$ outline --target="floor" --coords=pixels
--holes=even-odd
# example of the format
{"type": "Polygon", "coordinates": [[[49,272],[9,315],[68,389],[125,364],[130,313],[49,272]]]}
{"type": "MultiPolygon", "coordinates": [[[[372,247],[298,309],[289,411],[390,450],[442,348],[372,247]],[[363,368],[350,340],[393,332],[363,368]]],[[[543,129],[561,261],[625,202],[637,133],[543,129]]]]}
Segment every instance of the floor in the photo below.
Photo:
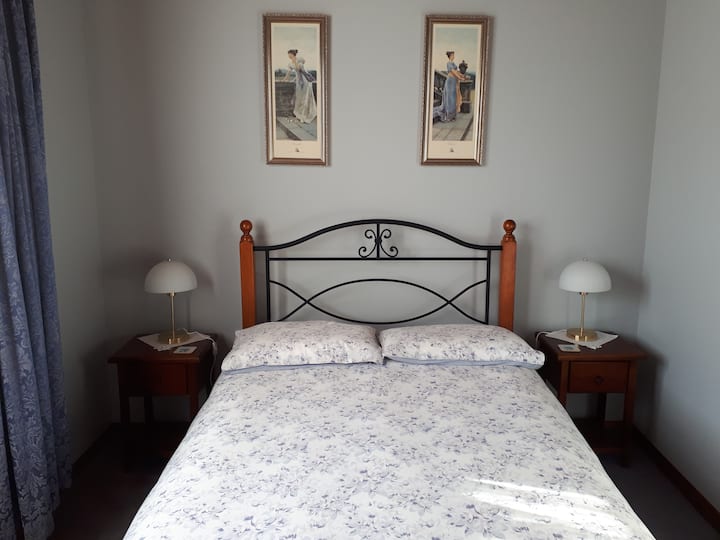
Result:
{"type": "Polygon", "coordinates": [[[642,520],[658,540],[720,540],[720,531],[714,529],[695,509],[641,448],[635,447],[632,464],[628,467],[621,466],[616,459],[608,457],[601,460],[608,474],[642,520]]]}
{"type": "MultiPolygon", "coordinates": [[[[75,470],[73,487],[63,494],[61,506],[56,513],[56,529],[52,539],[89,539],[98,540],[122,538],[136,511],[159,476],[163,466],[162,458],[152,462],[135,460],[130,467],[124,467],[122,439],[118,430],[110,430],[75,470]]],[[[621,466],[612,458],[603,459],[603,464],[611,477],[637,513],[659,540],[689,539],[698,540],[720,539],[720,532],[713,529],[694,509],[640,448],[636,448],[632,465],[626,468],[621,466]]]]}
{"type": "Polygon", "coordinates": [[[165,424],[158,426],[156,439],[152,441],[151,453],[145,449],[139,452],[137,447],[147,443],[142,441],[143,432],[133,432],[134,446],[130,448],[130,455],[143,454],[142,458],[133,457],[126,463],[124,440],[121,431],[117,425],[107,431],[73,469],[73,486],[61,494],[61,505],[55,513],[55,531],[50,540],[106,540],[122,538],[139,507],[159,477],[167,460],[179,442],[187,426],[182,424],[165,424]],[[147,454],[157,457],[148,460],[147,454]]]}

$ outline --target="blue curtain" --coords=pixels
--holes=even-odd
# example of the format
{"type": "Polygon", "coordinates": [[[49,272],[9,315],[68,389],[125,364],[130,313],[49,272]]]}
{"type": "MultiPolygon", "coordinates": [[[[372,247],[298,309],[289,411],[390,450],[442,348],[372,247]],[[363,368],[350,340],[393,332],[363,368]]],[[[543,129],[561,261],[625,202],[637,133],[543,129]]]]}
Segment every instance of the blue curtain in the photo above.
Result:
{"type": "Polygon", "coordinates": [[[32,0],[0,0],[0,421],[0,538],[12,538],[21,533],[26,539],[47,538],[53,528],[53,510],[58,506],[60,488],[70,486],[70,466],[67,423],[64,403],[61,349],[50,228],[36,31],[32,0]]]}

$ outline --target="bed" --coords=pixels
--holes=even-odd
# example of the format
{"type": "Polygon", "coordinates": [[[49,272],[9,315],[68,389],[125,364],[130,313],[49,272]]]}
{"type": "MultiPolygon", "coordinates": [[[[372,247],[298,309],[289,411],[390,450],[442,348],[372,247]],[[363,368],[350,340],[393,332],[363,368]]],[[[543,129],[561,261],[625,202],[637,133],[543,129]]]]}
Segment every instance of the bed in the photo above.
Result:
{"type": "Polygon", "coordinates": [[[513,333],[516,245],[514,221],[505,221],[502,242],[489,245],[473,244],[428,226],[403,221],[374,219],[345,222],[283,244],[255,245],[251,222],[243,221],[240,257],[243,323],[212,392],[128,529],[125,538],[653,538],[601,467],[598,460],[536,371],[544,358],[513,333]],[[321,302],[325,295],[366,285],[417,290],[432,300],[416,314],[357,318],[321,302]],[[472,277],[467,285],[443,284],[451,289],[438,290],[409,276],[407,268],[395,275],[383,269],[401,261],[415,269],[424,264],[469,264],[472,277]],[[428,234],[461,249],[462,253],[409,254],[393,243],[398,228],[428,234]],[[293,252],[311,240],[358,229],[368,242],[349,255],[343,252],[350,244],[342,240],[328,256],[293,252]],[[284,268],[291,264],[320,264],[333,279],[310,292],[289,281],[298,275],[284,268]],[[340,282],[330,264],[359,265],[363,272],[340,282]],[[432,319],[445,310],[470,321],[437,324],[432,319]],[[303,315],[306,310],[322,315],[321,320],[303,315]],[[258,325],[258,310],[266,322],[258,325]],[[277,300],[278,291],[290,299],[277,300]],[[467,305],[481,305],[475,312],[467,305]]]}

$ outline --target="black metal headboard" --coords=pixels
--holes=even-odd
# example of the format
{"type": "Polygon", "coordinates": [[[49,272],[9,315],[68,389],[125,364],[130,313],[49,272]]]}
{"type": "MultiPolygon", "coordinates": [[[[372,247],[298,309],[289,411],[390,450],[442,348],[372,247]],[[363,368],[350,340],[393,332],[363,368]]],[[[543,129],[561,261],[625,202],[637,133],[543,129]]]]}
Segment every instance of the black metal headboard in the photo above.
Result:
{"type": "MultiPolygon", "coordinates": [[[[428,317],[444,309],[453,309],[467,319],[479,323],[488,323],[490,314],[491,277],[493,253],[503,250],[503,244],[511,239],[514,247],[515,240],[512,233],[516,225],[509,219],[505,224],[506,235],[502,244],[479,244],[468,242],[433,227],[413,222],[394,219],[363,219],[341,223],[320,229],[290,242],[272,245],[255,245],[250,234],[253,225],[248,221],[243,221],[241,228],[245,234],[240,244],[243,291],[243,305],[246,301],[247,287],[253,287],[253,305],[255,281],[254,255],[249,262],[243,259],[243,242],[252,244],[252,253],[259,253],[264,269],[264,294],[267,320],[281,320],[286,320],[305,308],[312,309],[334,319],[350,322],[377,325],[393,325],[411,322],[428,317]],[[280,279],[276,267],[278,263],[288,264],[308,261],[323,262],[349,261],[354,263],[405,261],[425,262],[430,261],[451,261],[481,263],[484,267],[484,276],[469,283],[453,296],[443,294],[428,286],[411,280],[394,277],[366,277],[333,283],[309,295],[304,295],[290,284],[280,279]],[[365,283],[392,283],[417,288],[437,298],[440,304],[417,315],[389,320],[372,320],[358,319],[333,312],[317,303],[322,296],[342,288],[365,283]],[[349,254],[337,256],[317,256],[300,253],[296,255],[291,250],[309,241],[333,232],[354,227],[365,227],[362,236],[370,242],[363,243],[362,237],[358,248],[353,247],[349,254]],[[403,229],[411,229],[423,232],[466,249],[461,256],[431,255],[409,255],[393,243],[393,233],[403,229]],[[301,303],[275,319],[272,312],[272,297],[273,286],[295,297],[301,303]],[[469,313],[456,303],[462,296],[472,290],[480,290],[484,296],[484,314],[469,313]],[[244,282],[252,276],[252,284],[244,282]]],[[[513,292],[514,288],[514,254],[513,250],[512,267],[513,292]]],[[[244,322],[246,318],[246,306],[242,305],[244,322]]]]}

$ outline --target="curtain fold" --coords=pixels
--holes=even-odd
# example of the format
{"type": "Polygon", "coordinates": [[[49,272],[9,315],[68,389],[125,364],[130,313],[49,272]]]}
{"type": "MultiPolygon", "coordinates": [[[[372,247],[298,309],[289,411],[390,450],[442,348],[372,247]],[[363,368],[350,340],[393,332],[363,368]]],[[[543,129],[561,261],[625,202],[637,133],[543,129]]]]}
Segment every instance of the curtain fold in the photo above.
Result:
{"type": "Polygon", "coordinates": [[[61,347],[51,241],[36,30],[32,0],[1,0],[0,7],[0,529],[0,538],[14,538],[19,531],[26,539],[47,538],[53,528],[52,513],[59,503],[59,491],[70,484],[70,460],[67,422],[64,403],[61,347]]]}

